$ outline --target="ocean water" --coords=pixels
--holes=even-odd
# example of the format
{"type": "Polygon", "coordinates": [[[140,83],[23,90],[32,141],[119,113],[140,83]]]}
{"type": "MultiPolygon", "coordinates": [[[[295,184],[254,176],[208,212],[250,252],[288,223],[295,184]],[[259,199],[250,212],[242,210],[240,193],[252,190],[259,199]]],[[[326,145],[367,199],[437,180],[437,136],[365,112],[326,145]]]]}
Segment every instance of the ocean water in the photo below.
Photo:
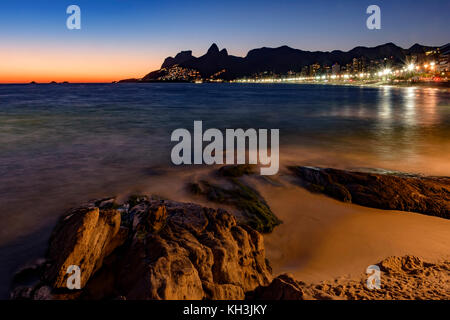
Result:
{"type": "MultiPolygon", "coordinates": [[[[171,132],[177,128],[184,128],[193,131],[193,120],[203,120],[203,128],[255,128],[280,129],[280,155],[282,162],[352,168],[361,167],[376,167],[436,175],[450,175],[450,90],[444,89],[413,87],[401,88],[282,84],[156,84],[75,84],[53,85],[0,85],[0,218],[3,226],[0,230],[0,297],[7,297],[9,281],[17,267],[29,260],[42,254],[54,222],[65,209],[95,197],[142,190],[144,185],[171,197],[170,183],[162,178],[175,170],[170,162],[171,132]]],[[[171,183],[181,185],[181,176],[172,174],[171,183]]]]}

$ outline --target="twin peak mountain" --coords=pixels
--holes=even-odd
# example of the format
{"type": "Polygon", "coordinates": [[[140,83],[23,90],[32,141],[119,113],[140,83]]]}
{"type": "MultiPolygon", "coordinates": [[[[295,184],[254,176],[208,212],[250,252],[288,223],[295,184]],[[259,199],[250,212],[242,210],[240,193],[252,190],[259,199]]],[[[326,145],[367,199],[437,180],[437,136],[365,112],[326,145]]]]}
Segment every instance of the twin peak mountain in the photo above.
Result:
{"type": "Polygon", "coordinates": [[[305,51],[285,46],[274,48],[266,47],[250,50],[245,57],[229,55],[226,49],[220,50],[214,42],[205,54],[199,57],[193,56],[191,50],[179,52],[176,56],[166,58],[160,69],[149,73],[141,79],[135,79],[123,80],[123,82],[151,82],[165,80],[178,80],[170,77],[170,70],[177,66],[181,69],[172,73],[190,71],[199,78],[207,79],[219,74],[222,80],[233,80],[269,71],[278,74],[285,74],[290,71],[299,72],[303,67],[317,63],[321,65],[331,66],[336,63],[340,65],[345,65],[352,62],[354,58],[360,58],[364,57],[367,61],[388,59],[393,63],[404,63],[408,55],[417,54],[422,54],[428,51],[437,49],[437,47],[430,47],[417,44],[408,49],[404,49],[392,43],[371,47],[357,47],[347,52],[336,50],[330,52],[314,51],[305,51]]]}

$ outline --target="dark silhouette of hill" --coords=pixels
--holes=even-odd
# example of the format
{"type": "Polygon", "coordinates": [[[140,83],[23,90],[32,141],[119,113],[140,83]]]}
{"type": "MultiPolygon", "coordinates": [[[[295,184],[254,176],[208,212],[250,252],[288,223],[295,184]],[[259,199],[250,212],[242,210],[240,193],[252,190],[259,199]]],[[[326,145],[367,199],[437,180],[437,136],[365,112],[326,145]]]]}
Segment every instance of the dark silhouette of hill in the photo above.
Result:
{"type": "MultiPolygon", "coordinates": [[[[388,43],[374,47],[367,47],[359,46],[347,52],[336,50],[329,52],[313,51],[304,51],[286,46],[282,46],[277,48],[270,48],[266,47],[250,50],[245,57],[240,57],[229,55],[226,49],[219,50],[218,46],[214,42],[208,50],[207,53],[199,57],[192,56],[192,51],[182,51],[175,56],[166,58],[161,68],[167,69],[175,65],[191,69],[198,70],[203,78],[207,78],[212,75],[222,70],[227,70],[221,74],[221,79],[230,80],[251,75],[256,73],[268,71],[279,73],[286,73],[289,71],[300,71],[302,67],[316,63],[330,66],[336,63],[341,65],[345,65],[352,62],[354,58],[359,58],[364,57],[367,61],[387,58],[396,63],[405,62],[407,55],[414,54],[419,54],[437,48],[416,44],[408,49],[404,49],[392,43],[388,43]]],[[[146,75],[141,81],[154,81],[162,74],[164,74],[165,70],[156,70],[146,75]]]]}
{"type": "Polygon", "coordinates": [[[161,68],[166,68],[171,66],[175,64],[180,64],[194,58],[194,56],[192,56],[192,51],[190,50],[188,51],[182,51],[175,56],[175,58],[170,57],[166,58],[163,64],[162,64],[161,68]]]}

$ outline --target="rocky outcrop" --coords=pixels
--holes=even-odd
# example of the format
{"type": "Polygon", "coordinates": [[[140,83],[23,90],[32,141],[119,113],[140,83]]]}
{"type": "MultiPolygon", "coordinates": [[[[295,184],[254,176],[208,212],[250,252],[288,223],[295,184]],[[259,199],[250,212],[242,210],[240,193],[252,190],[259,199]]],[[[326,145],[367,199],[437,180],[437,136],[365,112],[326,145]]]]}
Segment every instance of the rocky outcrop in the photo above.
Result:
{"type": "Polygon", "coordinates": [[[37,273],[39,281],[31,286],[20,285],[17,280],[11,297],[17,299],[156,299],[243,299],[246,293],[271,282],[271,271],[266,261],[262,235],[245,225],[238,225],[234,217],[225,211],[207,208],[194,204],[152,199],[144,197],[132,197],[128,203],[118,206],[113,199],[91,202],[86,206],[69,211],[59,222],[52,235],[46,259],[37,266],[32,266],[21,273],[37,273]],[[81,290],[70,290],[66,288],[68,266],[73,264],[81,267],[81,290]]]}
{"type": "Polygon", "coordinates": [[[313,192],[321,192],[341,201],[354,203],[364,206],[383,209],[408,211],[450,219],[450,177],[426,177],[395,172],[377,170],[364,172],[360,171],[350,171],[327,168],[303,167],[291,167],[292,171],[301,179],[301,184],[313,192]]]}
{"type": "Polygon", "coordinates": [[[223,210],[208,209],[195,204],[184,204],[176,202],[152,200],[143,202],[131,210],[132,229],[135,234],[123,260],[128,261],[136,260],[136,256],[146,257],[132,264],[125,264],[120,267],[119,287],[128,288],[121,293],[131,299],[242,299],[245,292],[253,289],[262,283],[267,283],[272,278],[266,263],[262,236],[251,228],[237,225],[235,218],[223,210]],[[157,230],[150,229],[155,225],[151,220],[163,222],[157,230]],[[132,270],[143,270],[136,273],[132,270]],[[167,217],[161,220],[162,215],[167,217]]]}
{"type": "Polygon", "coordinates": [[[92,274],[101,267],[104,257],[109,255],[115,248],[122,244],[126,236],[126,229],[119,233],[121,219],[120,214],[117,210],[111,209],[100,210],[98,207],[85,207],[72,210],[60,220],[56,227],[50,240],[50,244],[47,255],[47,259],[50,265],[45,271],[44,278],[53,288],[64,288],[67,286],[68,270],[69,266],[74,265],[79,266],[82,271],[81,275],[81,286],[84,287],[92,274]]]}
{"type": "Polygon", "coordinates": [[[268,286],[261,286],[257,288],[253,291],[248,293],[246,298],[249,300],[304,300],[304,293],[299,283],[289,274],[282,274],[274,279],[268,286]]]}

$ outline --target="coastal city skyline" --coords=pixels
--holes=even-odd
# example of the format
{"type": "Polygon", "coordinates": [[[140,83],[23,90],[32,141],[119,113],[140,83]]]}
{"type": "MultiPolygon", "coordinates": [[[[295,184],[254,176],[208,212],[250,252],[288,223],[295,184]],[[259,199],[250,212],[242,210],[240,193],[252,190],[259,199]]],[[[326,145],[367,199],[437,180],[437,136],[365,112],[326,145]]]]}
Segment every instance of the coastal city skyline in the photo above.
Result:
{"type": "Polygon", "coordinates": [[[226,48],[220,49],[214,42],[204,55],[197,57],[193,56],[191,51],[183,51],[164,60],[160,69],[155,70],[140,78],[123,79],[119,82],[193,82],[197,83],[208,82],[267,83],[283,82],[312,83],[324,83],[328,82],[366,84],[373,84],[433,82],[447,82],[450,75],[450,43],[436,48],[416,44],[407,49],[396,46],[393,42],[370,48],[364,47],[358,47],[346,52],[336,50],[329,52],[317,52],[304,51],[284,46],[276,48],[260,48],[251,50],[245,58],[229,55],[226,48]]]}
{"type": "Polygon", "coordinates": [[[362,1],[349,1],[344,5],[328,1],[317,1],[313,4],[288,1],[276,5],[267,1],[248,1],[242,4],[232,2],[228,4],[199,2],[194,6],[177,1],[158,4],[152,1],[95,1],[76,1],[81,10],[81,30],[70,30],[66,29],[66,8],[73,3],[68,1],[40,1],[5,1],[0,4],[0,33],[2,37],[1,67],[0,82],[5,83],[65,81],[76,82],[109,82],[130,77],[142,77],[149,71],[159,69],[164,58],[183,50],[192,50],[194,56],[200,56],[214,42],[227,49],[230,55],[245,57],[248,51],[254,48],[287,46],[308,51],[350,50],[358,46],[371,47],[391,42],[406,49],[417,43],[427,46],[442,46],[448,42],[446,27],[450,5],[447,1],[411,2],[406,7],[402,1],[378,1],[381,11],[381,30],[369,30],[366,26],[366,8],[373,3],[362,1]]]}

